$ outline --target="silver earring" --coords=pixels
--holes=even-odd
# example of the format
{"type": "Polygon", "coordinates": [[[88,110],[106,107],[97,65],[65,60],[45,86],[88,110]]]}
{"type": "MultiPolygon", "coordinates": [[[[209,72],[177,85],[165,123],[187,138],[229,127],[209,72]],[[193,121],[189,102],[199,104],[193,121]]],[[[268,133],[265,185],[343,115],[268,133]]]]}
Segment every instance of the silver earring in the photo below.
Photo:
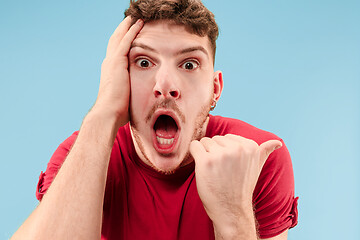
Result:
{"type": "Polygon", "coordinates": [[[217,103],[214,99],[213,102],[210,108],[210,111],[213,111],[215,108],[217,103]]]}

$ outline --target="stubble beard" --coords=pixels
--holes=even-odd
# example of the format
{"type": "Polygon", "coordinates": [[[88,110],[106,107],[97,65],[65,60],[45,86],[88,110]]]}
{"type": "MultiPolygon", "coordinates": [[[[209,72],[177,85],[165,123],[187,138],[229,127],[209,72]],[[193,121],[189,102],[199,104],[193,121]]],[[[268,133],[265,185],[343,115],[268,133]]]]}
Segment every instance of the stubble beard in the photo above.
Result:
{"type": "MultiPolygon", "coordinates": [[[[137,124],[134,119],[132,112],[130,112],[130,127],[137,145],[144,159],[145,163],[151,167],[158,172],[167,175],[173,174],[176,170],[191,163],[194,160],[189,150],[190,144],[193,140],[199,140],[204,137],[206,133],[206,129],[204,128],[204,124],[205,124],[209,115],[210,110],[212,102],[212,97],[210,100],[203,106],[201,108],[195,120],[194,131],[191,140],[188,144],[186,153],[179,165],[172,169],[166,169],[168,170],[161,169],[156,166],[151,162],[149,157],[145,150],[145,148],[141,139],[139,131],[137,127],[137,124]]],[[[170,109],[175,110],[178,114],[183,122],[185,122],[186,117],[179,109],[174,101],[174,103],[168,104],[171,106],[170,109]]],[[[156,109],[160,106],[167,105],[167,103],[161,103],[154,106],[147,116],[147,120],[149,120],[156,109]]],[[[170,156],[170,154],[162,156],[170,156]]]]}

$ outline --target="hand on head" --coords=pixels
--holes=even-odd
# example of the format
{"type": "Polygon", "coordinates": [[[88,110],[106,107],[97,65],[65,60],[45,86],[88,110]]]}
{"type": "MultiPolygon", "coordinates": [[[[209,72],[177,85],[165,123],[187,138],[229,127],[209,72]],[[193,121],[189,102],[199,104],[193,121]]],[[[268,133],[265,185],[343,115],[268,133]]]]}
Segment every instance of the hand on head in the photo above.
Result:
{"type": "Polygon", "coordinates": [[[128,53],[132,43],[143,26],[143,21],[139,19],[136,23],[131,26],[131,17],[126,17],[119,25],[114,32],[109,41],[105,58],[102,64],[100,85],[97,100],[92,110],[99,111],[109,117],[115,117],[120,127],[124,125],[129,121],[129,107],[130,87],[128,67],[128,53]]]}

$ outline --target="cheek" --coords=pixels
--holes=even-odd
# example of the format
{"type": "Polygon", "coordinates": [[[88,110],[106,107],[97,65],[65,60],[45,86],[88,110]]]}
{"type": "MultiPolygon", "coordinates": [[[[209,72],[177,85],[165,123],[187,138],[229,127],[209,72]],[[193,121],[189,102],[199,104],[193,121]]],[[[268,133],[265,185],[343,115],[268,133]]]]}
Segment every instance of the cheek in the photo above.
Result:
{"type": "Polygon", "coordinates": [[[214,87],[212,81],[208,79],[203,79],[201,80],[197,79],[192,85],[189,89],[189,90],[191,93],[192,99],[198,103],[202,103],[206,102],[206,104],[209,100],[209,98],[212,98],[214,90],[214,87]]]}
{"type": "Polygon", "coordinates": [[[151,83],[148,78],[149,78],[149,73],[147,76],[144,72],[134,71],[130,71],[130,85],[131,101],[130,103],[132,108],[136,108],[138,109],[141,107],[145,107],[147,102],[149,101],[149,97],[151,96],[153,87],[152,88],[151,83]]]}

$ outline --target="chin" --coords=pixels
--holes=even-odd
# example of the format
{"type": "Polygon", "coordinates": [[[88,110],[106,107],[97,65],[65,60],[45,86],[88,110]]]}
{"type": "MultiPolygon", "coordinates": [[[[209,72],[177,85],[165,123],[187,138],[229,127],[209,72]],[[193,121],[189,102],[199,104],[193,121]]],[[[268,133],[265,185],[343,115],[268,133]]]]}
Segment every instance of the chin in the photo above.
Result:
{"type": "Polygon", "coordinates": [[[130,111],[130,122],[131,132],[136,151],[141,160],[157,171],[166,174],[171,174],[181,167],[187,165],[193,161],[189,151],[190,142],[195,139],[199,140],[205,135],[208,117],[211,101],[203,106],[197,114],[186,119],[185,115],[179,108],[174,99],[165,99],[164,101],[154,104],[143,118],[136,118],[133,114],[134,111],[130,111]]]}
{"type": "Polygon", "coordinates": [[[172,174],[178,169],[183,166],[184,166],[184,159],[183,161],[179,161],[180,158],[176,156],[172,156],[166,155],[168,156],[159,156],[154,159],[154,161],[150,161],[150,163],[149,165],[155,170],[159,172],[167,175],[172,174]]]}
{"type": "Polygon", "coordinates": [[[151,167],[158,172],[163,174],[168,175],[175,173],[176,170],[180,168],[180,165],[176,165],[162,164],[150,164],[151,167]]]}

